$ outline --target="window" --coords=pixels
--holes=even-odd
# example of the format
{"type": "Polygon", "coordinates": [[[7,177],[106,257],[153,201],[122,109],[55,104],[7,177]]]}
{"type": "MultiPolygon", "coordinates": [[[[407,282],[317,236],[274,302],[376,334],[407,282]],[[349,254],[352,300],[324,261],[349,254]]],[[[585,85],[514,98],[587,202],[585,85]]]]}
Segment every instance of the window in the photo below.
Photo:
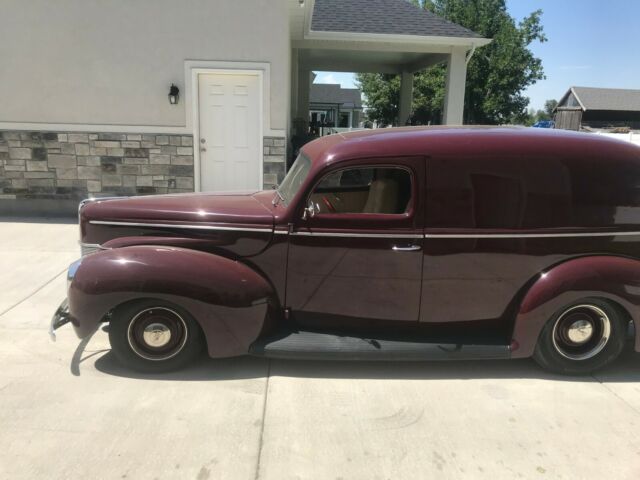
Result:
{"type": "MultiPolygon", "coordinates": [[[[429,227],[449,228],[510,229],[550,228],[573,225],[577,210],[570,199],[576,193],[576,185],[572,184],[572,169],[569,161],[556,158],[510,157],[480,157],[476,158],[433,160],[427,178],[427,223],[429,227]]],[[[593,185],[588,190],[593,192],[593,185]]]]}
{"type": "Polygon", "coordinates": [[[411,179],[410,174],[406,169],[394,167],[364,167],[341,170],[327,175],[316,187],[311,196],[312,200],[319,210],[319,213],[344,214],[349,213],[372,214],[402,214],[407,211],[411,194],[411,179]]]}
{"type": "Polygon", "coordinates": [[[340,115],[339,121],[339,125],[337,125],[341,128],[347,128],[351,126],[350,123],[350,113],[348,112],[341,112],[340,115]]]}
{"type": "Polygon", "coordinates": [[[300,153],[278,189],[278,193],[286,205],[290,202],[297,193],[309,173],[311,166],[311,162],[304,154],[300,153]]]}

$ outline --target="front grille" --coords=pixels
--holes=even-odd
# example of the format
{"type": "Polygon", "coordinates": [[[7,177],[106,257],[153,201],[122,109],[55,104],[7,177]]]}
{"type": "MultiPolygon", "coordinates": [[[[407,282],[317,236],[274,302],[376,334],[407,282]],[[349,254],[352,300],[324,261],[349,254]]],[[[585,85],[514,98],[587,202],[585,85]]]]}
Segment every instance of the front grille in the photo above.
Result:
{"type": "Polygon", "coordinates": [[[100,250],[100,245],[96,244],[88,244],[82,243],[80,244],[81,248],[81,255],[82,257],[100,250]]]}

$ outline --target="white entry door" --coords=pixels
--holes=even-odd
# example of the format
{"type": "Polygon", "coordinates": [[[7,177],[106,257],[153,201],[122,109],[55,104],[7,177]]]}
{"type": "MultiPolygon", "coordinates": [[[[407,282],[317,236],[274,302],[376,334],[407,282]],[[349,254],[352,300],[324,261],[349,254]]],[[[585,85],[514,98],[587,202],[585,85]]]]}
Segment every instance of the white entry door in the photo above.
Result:
{"type": "Polygon", "coordinates": [[[241,74],[206,73],[198,75],[199,85],[199,138],[195,147],[200,149],[201,191],[262,190],[261,135],[260,80],[259,75],[241,74]]]}

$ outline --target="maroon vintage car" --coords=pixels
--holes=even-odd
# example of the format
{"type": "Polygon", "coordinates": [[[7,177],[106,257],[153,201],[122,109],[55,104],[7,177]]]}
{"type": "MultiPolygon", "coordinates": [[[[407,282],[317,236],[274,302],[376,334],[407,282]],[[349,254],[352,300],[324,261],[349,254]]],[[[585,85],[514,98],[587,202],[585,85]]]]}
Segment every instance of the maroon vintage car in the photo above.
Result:
{"type": "MultiPolygon", "coordinates": [[[[400,360],[535,358],[543,367],[566,374],[588,373],[613,361],[622,350],[631,322],[640,327],[640,148],[588,134],[515,128],[401,128],[329,136],[305,145],[278,190],[248,193],[171,195],[84,201],[79,208],[83,257],[69,268],[68,306],[65,302],[52,319],[52,331],[69,320],[80,338],[88,336],[106,321],[114,355],[128,367],[160,372],[186,365],[205,347],[212,358],[249,354],[276,358],[400,360]]],[[[640,336],[636,336],[635,349],[640,352],[640,336]]]]}

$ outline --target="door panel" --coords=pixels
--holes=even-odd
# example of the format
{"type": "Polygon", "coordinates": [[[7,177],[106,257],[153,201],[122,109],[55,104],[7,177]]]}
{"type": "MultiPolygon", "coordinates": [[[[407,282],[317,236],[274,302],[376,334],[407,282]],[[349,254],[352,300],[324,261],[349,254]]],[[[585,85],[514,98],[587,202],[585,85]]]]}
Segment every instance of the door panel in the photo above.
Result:
{"type": "Polygon", "coordinates": [[[199,138],[201,187],[202,191],[249,190],[262,188],[262,174],[260,160],[261,156],[260,111],[260,81],[258,75],[244,74],[200,74],[199,79],[199,116],[200,140],[199,138]]]}
{"type": "MultiPolygon", "coordinates": [[[[306,192],[320,205],[320,212],[313,217],[294,219],[294,228],[290,238],[286,301],[294,320],[303,326],[334,328],[361,327],[389,321],[416,323],[419,319],[423,255],[420,250],[423,244],[422,224],[423,212],[421,185],[424,171],[424,158],[370,161],[360,160],[361,165],[353,164],[359,168],[391,169],[399,167],[410,173],[411,196],[405,214],[339,213],[339,202],[335,201],[334,194],[341,197],[341,201],[360,206],[355,209],[361,211],[370,189],[346,188],[340,186],[334,191],[327,187],[316,193],[306,192]],[[328,195],[338,213],[330,213],[323,209],[322,195],[328,195]]],[[[332,173],[330,167],[324,175],[332,173]]],[[[341,170],[348,168],[342,163],[341,170]]]]}
{"type": "Polygon", "coordinates": [[[297,320],[304,322],[307,315],[322,314],[329,316],[351,317],[354,321],[372,319],[413,322],[418,320],[421,284],[422,253],[418,251],[394,251],[393,246],[422,245],[422,239],[409,236],[401,238],[326,237],[322,236],[292,235],[290,249],[287,294],[288,303],[297,320]]]}

